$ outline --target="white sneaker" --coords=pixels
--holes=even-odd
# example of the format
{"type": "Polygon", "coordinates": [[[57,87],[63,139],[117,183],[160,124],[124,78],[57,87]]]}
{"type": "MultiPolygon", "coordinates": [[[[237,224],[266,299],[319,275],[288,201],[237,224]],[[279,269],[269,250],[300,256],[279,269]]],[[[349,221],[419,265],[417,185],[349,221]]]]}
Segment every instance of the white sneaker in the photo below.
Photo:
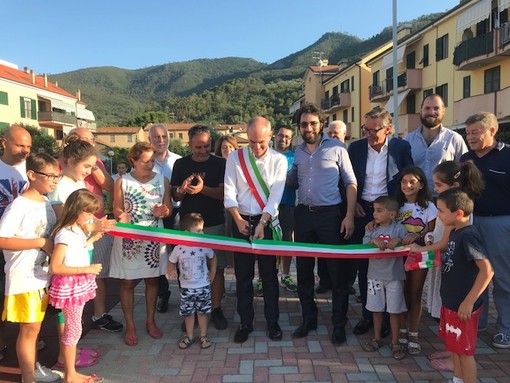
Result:
{"type": "Polygon", "coordinates": [[[38,382],[53,382],[62,379],[62,375],[61,375],[56,371],[50,369],[44,366],[43,366],[38,362],[36,362],[35,371],[35,380],[38,382]]]}

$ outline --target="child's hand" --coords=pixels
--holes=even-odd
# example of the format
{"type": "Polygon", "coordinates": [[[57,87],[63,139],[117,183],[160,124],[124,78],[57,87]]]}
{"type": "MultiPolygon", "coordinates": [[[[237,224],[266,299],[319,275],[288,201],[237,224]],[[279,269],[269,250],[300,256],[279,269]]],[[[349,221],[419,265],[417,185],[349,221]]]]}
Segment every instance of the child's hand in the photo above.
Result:
{"type": "Polygon", "coordinates": [[[97,219],[94,220],[92,232],[107,232],[111,230],[112,230],[116,223],[115,219],[110,220],[109,221],[105,215],[103,218],[97,219]]]}
{"type": "Polygon", "coordinates": [[[417,243],[413,243],[411,244],[410,245],[410,252],[415,253],[419,253],[423,252],[423,247],[416,244],[417,243]]]}
{"type": "Polygon", "coordinates": [[[177,279],[177,271],[175,267],[176,266],[170,266],[170,264],[167,268],[167,274],[169,279],[177,279]]]}
{"type": "Polygon", "coordinates": [[[400,241],[400,239],[398,238],[392,238],[394,239],[390,239],[387,243],[387,248],[393,250],[397,246],[400,241]]]}
{"type": "Polygon", "coordinates": [[[419,239],[420,237],[419,233],[408,233],[402,240],[403,244],[405,245],[409,245],[419,239]]]}
{"type": "Polygon", "coordinates": [[[372,243],[378,247],[379,249],[383,251],[386,250],[388,244],[388,240],[387,240],[380,238],[376,238],[371,241],[371,243],[372,243]]]}
{"type": "Polygon", "coordinates": [[[97,232],[90,236],[87,242],[92,243],[102,238],[104,234],[103,232],[97,232]]]}
{"type": "Polygon", "coordinates": [[[118,218],[118,221],[122,223],[130,223],[131,221],[130,215],[125,212],[124,212],[120,214],[118,218]]]}
{"type": "Polygon", "coordinates": [[[208,275],[210,283],[212,283],[214,279],[216,272],[215,270],[212,270],[208,272],[208,275]]]}
{"type": "Polygon", "coordinates": [[[170,213],[170,211],[168,207],[164,204],[155,204],[153,208],[153,214],[156,218],[160,219],[165,217],[169,215],[170,213]]]}
{"type": "Polygon", "coordinates": [[[53,251],[54,245],[54,243],[52,239],[46,238],[44,244],[40,249],[44,251],[46,254],[51,255],[53,251]]]}
{"type": "Polygon", "coordinates": [[[457,316],[463,321],[470,319],[473,311],[473,304],[468,303],[464,300],[460,305],[458,310],[457,312],[457,316]]]}
{"type": "Polygon", "coordinates": [[[96,275],[100,273],[102,269],[102,264],[98,263],[100,264],[91,264],[88,269],[89,273],[88,271],[89,274],[94,274],[96,275]]]}
{"type": "Polygon", "coordinates": [[[374,230],[377,225],[376,225],[375,221],[371,220],[373,221],[371,221],[365,226],[365,230],[366,232],[370,232],[374,230]]]}

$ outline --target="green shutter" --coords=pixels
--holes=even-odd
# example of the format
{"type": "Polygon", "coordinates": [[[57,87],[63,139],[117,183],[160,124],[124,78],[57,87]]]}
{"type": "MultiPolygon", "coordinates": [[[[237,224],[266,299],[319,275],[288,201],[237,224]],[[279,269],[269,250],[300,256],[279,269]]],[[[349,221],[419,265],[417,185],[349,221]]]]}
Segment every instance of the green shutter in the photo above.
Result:
{"type": "Polygon", "coordinates": [[[24,118],[25,116],[25,112],[24,97],[20,97],[20,110],[21,118],[24,118]]]}
{"type": "Polygon", "coordinates": [[[1,91],[0,92],[0,104],[7,105],[8,105],[8,93],[1,91]]]}
{"type": "Polygon", "coordinates": [[[31,118],[34,120],[37,120],[37,105],[36,100],[31,100],[32,112],[31,118]]]}

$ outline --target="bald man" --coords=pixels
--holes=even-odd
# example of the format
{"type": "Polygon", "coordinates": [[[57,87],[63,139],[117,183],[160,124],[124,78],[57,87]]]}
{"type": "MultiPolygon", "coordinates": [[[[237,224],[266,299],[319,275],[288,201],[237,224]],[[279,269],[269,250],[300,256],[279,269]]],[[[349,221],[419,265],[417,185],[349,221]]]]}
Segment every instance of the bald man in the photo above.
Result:
{"type": "MultiPolygon", "coordinates": [[[[251,119],[247,125],[247,132],[249,143],[248,147],[242,148],[228,156],[226,166],[224,189],[224,206],[231,213],[233,220],[233,236],[237,238],[249,239],[272,239],[272,231],[270,227],[270,220],[278,214],[278,207],[284,191],[287,169],[287,161],[284,156],[268,146],[272,136],[271,123],[263,117],[258,116],[251,119]],[[264,183],[269,191],[268,196],[257,193],[258,197],[254,195],[247,181],[248,177],[241,164],[251,169],[256,176],[251,178],[260,188],[264,183]]],[[[259,276],[263,281],[264,312],[267,323],[268,336],[272,340],[282,340],[282,332],[278,323],[279,317],[279,291],[276,262],[276,257],[266,255],[257,257],[253,254],[235,252],[234,259],[236,280],[237,308],[241,323],[234,336],[234,342],[241,343],[247,340],[249,335],[253,330],[254,309],[253,304],[253,282],[255,261],[258,261],[259,276]]]]}
{"type": "Polygon", "coordinates": [[[327,133],[330,138],[336,139],[342,143],[344,147],[346,147],[345,142],[346,132],[347,128],[345,123],[343,121],[339,120],[335,120],[330,123],[328,127],[328,133],[327,133]]]}

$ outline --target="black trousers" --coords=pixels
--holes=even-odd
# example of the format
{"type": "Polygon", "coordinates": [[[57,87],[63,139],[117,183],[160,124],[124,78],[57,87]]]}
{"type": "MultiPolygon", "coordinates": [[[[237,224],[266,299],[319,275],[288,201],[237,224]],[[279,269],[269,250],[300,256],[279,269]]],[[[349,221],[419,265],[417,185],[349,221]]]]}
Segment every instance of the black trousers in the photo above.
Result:
{"type": "MultiPolygon", "coordinates": [[[[267,323],[274,323],[279,321],[279,288],[277,276],[276,256],[259,255],[244,253],[234,252],[234,265],[236,280],[237,304],[237,310],[242,324],[247,326],[253,324],[254,316],[254,309],[253,304],[254,294],[253,285],[255,261],[258,261],[259,278],[262,279],[264,302],[264,313],[267,323]]],[[[249,239],[249,237],[242,235],[239,231],[234,221],[232,225],[233,238],[249,239]]],[[[260,216],[242,217],[249,222],[253,231],[259,220],[260,216]]],[[[272,239],[272,232],[270,228],[266,227],[264,233],[264,238],[268,239],[272,239]]]]}
{"type": "MultiPolygon", "coordinates": [[[[347,243],[340,232],[340,224],[346,214],[340,205],[330,207],[314,212],[309,211],[307,207],[298,205],[295,212],[295,238],[297,242],[332,244],[338,245],[347,243]]],[[[332,322],[334,327],[345,327],[347,322],[349,277],[352,272],[353,259],[333,259],[327,258],[325,260],[331,282],[332,294],[332,322]]],[[[303,321],[317,321],[318,312],[314,297],[314,274],[315,258],[311,257],[296,257],[298,294],[301,304],[303,321]]]]}

